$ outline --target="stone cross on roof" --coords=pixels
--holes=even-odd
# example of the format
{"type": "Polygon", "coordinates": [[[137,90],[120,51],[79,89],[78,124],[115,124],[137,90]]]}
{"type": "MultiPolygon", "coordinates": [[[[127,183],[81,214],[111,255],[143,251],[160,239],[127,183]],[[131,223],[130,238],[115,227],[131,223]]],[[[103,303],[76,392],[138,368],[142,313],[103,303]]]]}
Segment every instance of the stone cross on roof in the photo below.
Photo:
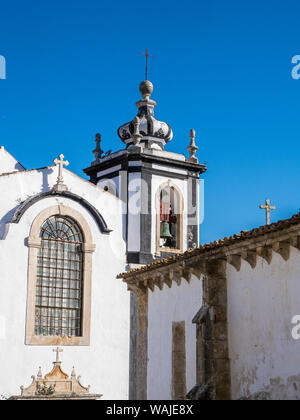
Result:
{"type": "Polygon", "coordinates": [[[64,155],[62,154],[60,154],[57,160],[57,157],[53,162],[58,168],[58,176],[56,185],[53,187],[53,191],[64,191],[68,190],[67,186],[65,184],[64,186],[63,177],[63,167],[69,165],[69,163],[68,161],[64,161],[64,155]]]}
{"type": "Polygon", "coordinates": [[[62,349],[58,347],[56,349],[52,349],[54,350],[52,351],[56,353],[56,362],[54,363],[61,363],[59,356],[59,354],[63,352],[63,349],[62,349]]]}
{"type": "Polygon", "coordinates": [[[270,205],[270,201],[271,200],[267,199],[265,201],[266,204],[264,205],[260,205],[260,209],[262,209],[266,210],[266,224],[269,225],[271,224],[270,220],[270,216],[271,210],[276,210],[276,207],[270,205]]]}
{"type": "Polygon", "coordinates": [[[97,400],[101,398],[102,394],[90,394],[90,386],[84,387],[81,383],[81,377],[76,375],[75,369],[73,368],[70,376],[65,373],[62,369],[61,362],[59,358],[60,353],[64,350],[58,347],[52,351],[56,353],[56,361],[51,372],[50,372],[43,377],[42,370],[43,369],[39,368],[37,377],[32,375],[32,382],[30,386],[26,388],[22,386],[21,389],[21,395],[11,397],[12,400],[97,400]]]}

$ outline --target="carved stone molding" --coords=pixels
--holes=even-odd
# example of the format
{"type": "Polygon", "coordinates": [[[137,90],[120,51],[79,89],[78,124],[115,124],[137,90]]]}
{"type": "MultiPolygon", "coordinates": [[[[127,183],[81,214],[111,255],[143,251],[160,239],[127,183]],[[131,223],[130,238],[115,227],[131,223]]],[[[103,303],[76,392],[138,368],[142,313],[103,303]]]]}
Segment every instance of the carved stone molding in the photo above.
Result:
{"type": "Polygon", "coordinates": [[[276,253],[280,254],[282,258],[286,261],[289,259],[290,255],[290,241],[286,240],[287,241],[280,241],[273,243],[272,248],[276,253]]]}
{"type": "Polygon", "coordinates": [[[28,276],[27,299],[26,336],[25,341],[26,345],[35,345],[49,346],[53,345],[66,346],[88,346],[90,343],[91,305],[92,275],[92,255],[96,248],[90,227],[83,215],[73,208],[63,205],[55,205],[47,208],[39,213],[34,220],[31,226],[30,233],[27,242],[29,250],[28,276]],[[59,215],[72,218],[80,227],[84,235],[83,252],[84,256],[83,273],[83,304],[82,337],[72,336],[44,336],[35,334],[35,315],[36,295],[37,273],[38,250],[42,244],[40,233],[41,228],[47,219],[55,215],[59,215]]]}
{"type": "MultiPolygon", "coordinates": [[[[82,399],[87,400],[97,400],[101,398],[102,394],[90,394],[90,386],[84,387],[81,383],[81,376],[76,376],[74,366],[70,376],[63,372],[60,361],[53,362],[53,369],[43,377],[41,366],[36,377],[32,375],[32,382],[30,386],[26,388],[22,386],[21,389],[21,396],[17,396],[10,398],[13,400],[67,400],[69,399],[74,400],[78,400],[82,399]]],[[[57,351],[62,351],[61,349],[57,349],[57,351]]]]}
{"type": "Polygon", "coordinates": [[[292,246],[300,251],[300,236],[295,236],[291,238],[290,242],[291,246],[292,246]]]}
{"type": "Polygon", "coordinates": [[[271,246],[261,246],[256,249],[257,255],[258,255],[267,261],[268,264],[271,264],[272,258],[273,253],[272,248],[271,246]]]}
{"type": "Polygon", "coordinates": [[[252,268],[255,268],[257,263],[257,257],[256,250],[244,250],[243,252],[242,250],[241,256],[244,260],[248,262],[252,268]]]}
{"type": "Polygon", "coordinates": [[[242,259],[241,255],[229,255],[227,258],[228,263],[232,265],[237,271],[240,271],[241,267],[241,263],[242,259]]]}

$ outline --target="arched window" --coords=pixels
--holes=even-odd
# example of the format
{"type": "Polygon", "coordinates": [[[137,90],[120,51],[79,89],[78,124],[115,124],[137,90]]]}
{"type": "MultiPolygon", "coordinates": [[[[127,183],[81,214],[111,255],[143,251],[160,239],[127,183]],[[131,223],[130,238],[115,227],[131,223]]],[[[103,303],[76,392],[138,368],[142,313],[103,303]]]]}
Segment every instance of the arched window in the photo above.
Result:
{"type": "Polygon", "coordinates": [[[41,245],[38,251],[37,260],[36,295],[35,318],[35,335],[50,336],[70,336],[80,337],[82,334],[82,308],[83,286],[83,235],[78,225],[70,218],[65,216],[55,215],[46,220],[40,231],[41,245]]]}
{"type": "Polygon", "coordinates": [[[159,251],[172,252],[180,252],[182,249],[182,214],[183,208],[182,197],[179,191],[173,185],[167,184],[169,185],[162,186],[159,191],[159,204],[158,227],[157,233],[158,237],[157,241],[158,245],[159,251]]]}

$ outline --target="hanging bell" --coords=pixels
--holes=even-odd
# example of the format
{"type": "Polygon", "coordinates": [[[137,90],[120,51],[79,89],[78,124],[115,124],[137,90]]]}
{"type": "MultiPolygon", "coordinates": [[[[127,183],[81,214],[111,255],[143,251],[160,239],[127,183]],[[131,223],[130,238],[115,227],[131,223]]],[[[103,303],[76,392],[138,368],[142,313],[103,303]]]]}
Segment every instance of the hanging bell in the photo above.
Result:
{"type": "Polygon", "coordinates": [[[173,238],[173,237],[170,232],[170,226],[168,222],[165,221],[161,223],[161,227],[160,236],[162,238],[168,239],[166,238],[173,238]]]}

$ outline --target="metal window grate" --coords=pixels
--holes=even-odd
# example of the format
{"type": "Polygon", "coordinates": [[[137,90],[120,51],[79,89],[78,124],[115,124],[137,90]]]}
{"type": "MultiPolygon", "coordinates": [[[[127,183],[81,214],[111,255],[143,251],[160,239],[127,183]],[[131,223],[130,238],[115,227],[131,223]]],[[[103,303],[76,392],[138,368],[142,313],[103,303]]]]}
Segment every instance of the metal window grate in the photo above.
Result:
{"type": "Polygon", "coordinates": [[[38,253],[37,275],[36,298],[35,321],[35,334],[47,336],[81,336],[82,312],[83,260],[82,243],[83,245],[83,236],[80,229],[72,219],[66,217],[54,216],[47,220],[44,224],[41,230],[42,245],[38,253]]]}

